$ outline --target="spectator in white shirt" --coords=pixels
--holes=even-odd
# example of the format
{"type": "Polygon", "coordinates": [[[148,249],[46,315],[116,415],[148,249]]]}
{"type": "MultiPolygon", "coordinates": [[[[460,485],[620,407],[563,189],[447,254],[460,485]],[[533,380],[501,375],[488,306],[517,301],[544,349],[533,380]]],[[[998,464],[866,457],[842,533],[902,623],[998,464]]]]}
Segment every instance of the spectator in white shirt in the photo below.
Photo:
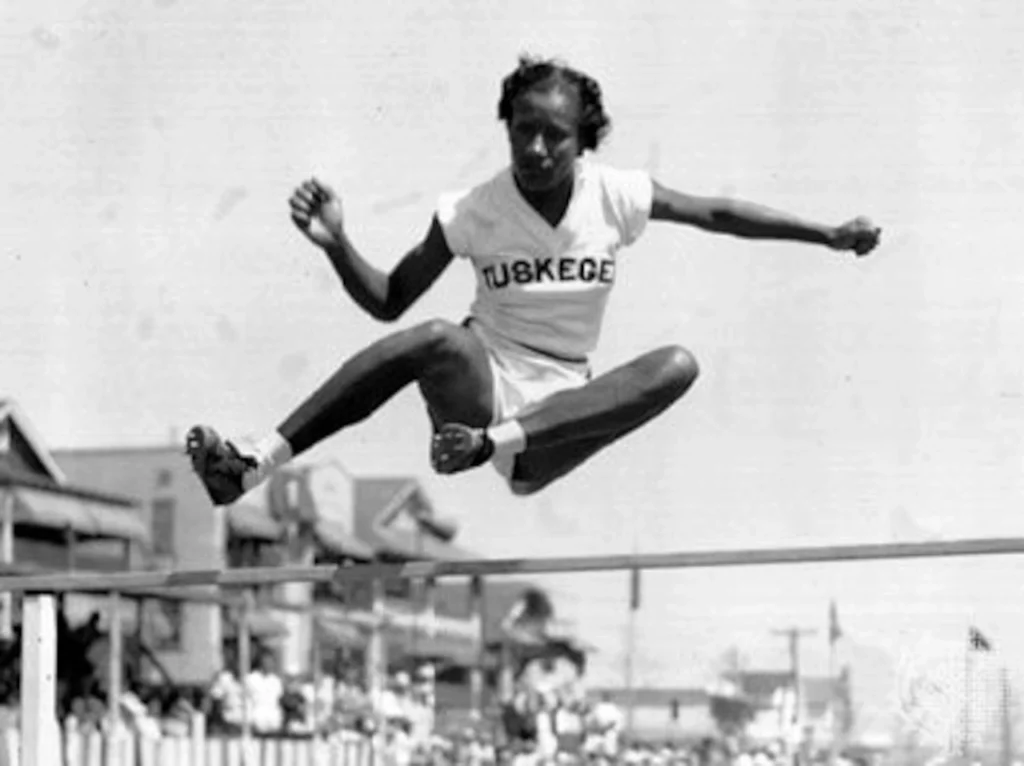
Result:
{"type": "Polygon", "coordinates": [[[233,671],[226,667],[216,675],[208,693],[210,699],[214,702],[219,713],[219,720],[231,727],[238,727],[242,726],[244,700],[242,687],[233,671]]]}
{"type": "Polygon", "coordinates": [[[314,710],[313,719],[318,729],[327,725],[332,715],[335,702],[335,692],[336,680],[329,674],[325,674],[320,678],[314,694],[314,710]]]}
{"type": "Polygon", "coordinates": [[[435,670],[432,665],[426,664],[417,668],[415,676],[415,684],[412,691],[412,737],[415,744],[421,747],[425,747],[429,741],[434,729],[436,699],[435,670]]]}
{"type": "Polygon", "coordinates": [[[596,747],[597,753],[608,758],[614,758],[618,753],[620,742],[620,738],[624,722],[624,717],[622,711],[610,701],[610,697],[606,693],[593,708],[590,715],[589,728],[595,733],[597,738],[596,747]]]}
{"type": "Polygon", "coordinates": [[[272,733],[280,730],[283,723],[281,700],[284,690],[282,679],[277,675],[273,656],[267,651],[260,655],[257,667],[249,673],[245,680],[245,693],[248,701],[250,720],[253,730],[258,733],[272,733]]]}
{"type": "Polygon", "coordinates": [[[407,720],[408,716],[408,703],[411,681],[408,673],[400,671],[393,676],[387,688],[382,691],[376,705],[378,714],[386,720],[395,719],[407,720]]]}

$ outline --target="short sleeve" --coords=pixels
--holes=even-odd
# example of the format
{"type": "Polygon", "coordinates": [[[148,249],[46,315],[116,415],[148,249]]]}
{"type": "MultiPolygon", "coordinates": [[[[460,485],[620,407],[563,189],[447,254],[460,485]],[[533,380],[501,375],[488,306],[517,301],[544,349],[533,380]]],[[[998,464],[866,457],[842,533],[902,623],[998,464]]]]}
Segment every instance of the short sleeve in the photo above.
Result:
{"type": "Polygon", "coordinates": [[[648,172],[641,170],[624,170],[605,168],[603,174],[604,186],[618,225],[623,245],[631,245],[642,235],[650,218],[653,200],[653,180],[648,172]]]}
{"type": "Polygon", "coordinates": [[[436,215],[450,250],[455,256],[465,256],[471,252],[470,241],[470,230],[468,210],[470,193],[466,191],[443,193],[438,199],[436,210],[436,215]]]}

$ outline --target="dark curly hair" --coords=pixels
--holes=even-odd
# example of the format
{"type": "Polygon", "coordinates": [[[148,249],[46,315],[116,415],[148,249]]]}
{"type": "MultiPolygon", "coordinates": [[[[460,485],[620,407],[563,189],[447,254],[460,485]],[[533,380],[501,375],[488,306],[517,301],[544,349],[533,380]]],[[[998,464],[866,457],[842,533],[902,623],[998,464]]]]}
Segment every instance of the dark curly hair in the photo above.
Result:
{"type": "Polygon", "coordinates": [[[601,89],[596,80],[558,60],[521,55],[517,68],[503,79],[497,117],[508,126],[511,121],[514,101],[523,93],[539,85],[563,83],[576,89],[579,96],[581,113],[579,125],[579,139],[582,149],[595,150],[610,131],[611,121],[604,108],[601,89]]]}

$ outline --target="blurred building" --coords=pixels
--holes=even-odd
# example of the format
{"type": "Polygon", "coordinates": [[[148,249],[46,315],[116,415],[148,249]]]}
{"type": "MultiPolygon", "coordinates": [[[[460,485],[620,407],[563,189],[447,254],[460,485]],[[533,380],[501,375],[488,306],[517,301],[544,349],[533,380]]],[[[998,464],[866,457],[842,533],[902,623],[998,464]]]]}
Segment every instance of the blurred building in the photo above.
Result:
{"type": "Polygon", "coordinates": [[[607,700],[624,712],[624,721],[632,720],[632,727],[627,733],[631,739],[650,742],[693,742],[717,733],[716,723],[711,714],[710,697],[706,690],[698,688],[666,688],[640,686],[632,689],[621,687],[604,687],[591,689],[592,697],[607,700]]]}
{"type": "MultiPolygon", "coordinates": [[[[228,508],[213,507],[180,445],[49,450],[15,402],[0,399],[0,561],[6,571],[218,569],[227,567],[326,564],[342,566],[367,561],[397,562],[464,558],[472,555],[457,543],[458,526],[437,509],[419,481],[411,476],[356,477],[337,462],[290,466],[228,508]]],[[[468,580],[462,578],[433,584],[403,580],[386,583],[382,628],[388,664],[393,668],[430,662],[437,668],[439,700],[456,709],[469,707],[469,677],[477,668],[486,674],[482,701],[486,704],[497,678],[496,657],[484,649],[500,640],[502,619],[527,584],[506,579],[484,583],[483,609],[475,613],[468,580]]],[[[304,672],[317,660],[326,669],[361,667],[374,620],[370,586],[295,584],[259,589],[248,624],[254,641],[278,654],[284,672],[304,672]]],[[[157,590],[123,599],[122,626],[144,645],[174,683],[205,684],[233,656],[239,615],[238,595],[193,588],[186,591],[157,590]]],[[[71,618],[83,619],[96,609],[107,620],[102,597],[68,597],[64,605],[71,618]]],[[[0,630],[18,618],[6,598],[1,604],[0,630]]]]}
{"type": "Polygon", "coordinates": [[[812,745],[821,746],[830,742],[835,727],[843,721],[840,711],[846,697],[843,686],[848,680],[805,676],[800,683],[800,694],[796,696],[792,673],[781,671],[745,671],[728,674],[707,689],[638,687],[631,690],[620,687],[591,689],[593,696],[605,698],[622,709],[633,722],[631,735],[639,740],[688,742],[722,734],[731,721],[742,722],[733,733],[752,743],[764,745],[791,740],[796,733],[812,745]]]}
{"type": "Polygon", "coordinates": [[[765,743],[783,741],[821,746],[845,735],[850,729],[849,711],[851,707],[849,677],[845,672],[840,678],[801,676],[798,684],[790,671],[761,671],[751,670],[728,674],[717,691],[720,695],[740,700],[750,708],[751,718],[745,729],[746,736],[755,741],[765,743]]]}
{"type": "MultiPolygon", "coordinates": [[[[223,567],[228,537],[224,510],[213,507],[193,473],[181,447],[160,447],[54,450],[53,457],[69,478],[132,498],[151,544],[143,560],[135,562],[135,568],[156,569],[214,569],[223,567]]],[[[141,639],[151,648],[171,677],[184,683],[204,682],[220,667],[219,652],[210,652],[210,646],[219,647],[222,639],[221,608],[217,603],[152,599],[144,601],[142,611],[141,639]]]]}
{"type": "MultiPolygon", "coordinates": [[[[144,558],[150,545],[149,533],[136,498],[130,494],[110,491],[102,483],[91,481],[91,477],[67,476],[21,409],[11,399],[0,399],[0,564],[5,572],[70,571],[81,569],[112,571],[127,568],[144,558]]],[[[6,594],[0,597],[0,633],[10,635],[12,623],[16,618],[17,600],[6,594]]],[[[79,599],[79,607],[87,610],[91,606],[79,599]]]]}
{"type": "MultiPolygon", "coordinates": [[[[152,540],[151,555],[139,565],[160,568],[203,569],[230,567],[327,564],[344,565],[375,560],[393,562],[463,558],[471,555],[454,542],[458,527],[437,511],[419,481],[412,477],[354,477],[336,462],[290,466],[228,508],[213,507],[179,445],[161,447],[55,450],[54,459],[68,475],[134,499],[140,520],[152,540]]],[[[327,667],[361,664],[373,622],[370,584],[351,586],[295,583],[256,591],[256,610],[248,621],[254,639],[277,654],[285,673],[308,671],[315,659],[327,667]]],[[[430,660],[458,678],[478,663],[481,630],[468,611],[468,590],[461,605],[448,589],[430,613],[424,584],[403,580],[387,583],[384,613],[386,653],[390,664],[430,660]]],[[[222,664],[222,654],[209,648],[235,643],[238,607],[206,603],[153,602],[149,609],[162,615],[150,621],[145,634],[171,676],[181,683],[205,682],[222,664]]]]}

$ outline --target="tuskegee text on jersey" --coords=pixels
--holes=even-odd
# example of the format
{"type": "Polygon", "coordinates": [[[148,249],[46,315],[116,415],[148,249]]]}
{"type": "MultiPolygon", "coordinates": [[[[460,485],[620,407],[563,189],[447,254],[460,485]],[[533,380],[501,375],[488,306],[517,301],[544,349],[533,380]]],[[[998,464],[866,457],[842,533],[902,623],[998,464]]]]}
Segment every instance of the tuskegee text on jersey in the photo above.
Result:
{"type": "Polygon", "coordinates": [[[573,282],[594,283],[610,285],[614,282],[615,261],[611,258],[578,257],[564,256],[544,256],[520,257],[494,262],[479,269],[480,277],[489,290],[499,290],[512,285],[524,285],[548,283],[564,283],[573,282]]]}

